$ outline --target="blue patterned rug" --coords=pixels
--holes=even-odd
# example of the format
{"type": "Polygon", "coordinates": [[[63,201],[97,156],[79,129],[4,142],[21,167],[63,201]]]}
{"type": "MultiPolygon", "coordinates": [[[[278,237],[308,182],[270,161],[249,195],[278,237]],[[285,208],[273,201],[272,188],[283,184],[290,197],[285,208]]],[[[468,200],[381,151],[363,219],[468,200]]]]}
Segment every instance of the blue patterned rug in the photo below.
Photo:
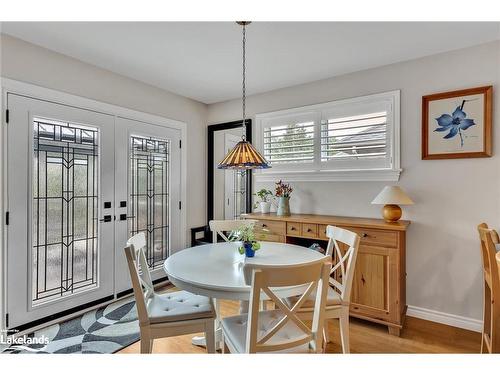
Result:
{"type": "Polygon", "coordinates": [[[110,304],[110,305],[93,310],[73,319],[38,330],[26,336],[36,338],[45,337],[49,340],[48,344],[32,344],[24,346],[13,345],[3,350],[3,353],[19,354],[38,353],[106,353],[111,354],[139,340],[140,336],[134,298],[127,298],[110,304]]]}

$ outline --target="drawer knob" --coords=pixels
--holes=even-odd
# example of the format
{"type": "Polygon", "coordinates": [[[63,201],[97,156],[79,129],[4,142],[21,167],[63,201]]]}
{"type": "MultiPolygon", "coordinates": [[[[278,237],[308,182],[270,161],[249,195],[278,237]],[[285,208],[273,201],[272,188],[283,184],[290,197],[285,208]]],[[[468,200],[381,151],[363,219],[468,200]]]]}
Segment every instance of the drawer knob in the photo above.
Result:
{"type": "Polygon", "coordinates": [[[307,232],[311,232],[312,231],[309,227],[307,230],[307,232]]]}
{"type": "Polygon", "coordinates": [[[268,226],[266,224],[262,224],[263,229],[264,228],[268,226]]]}
{"type": "Polygon", "coordinates": [[[296,229],[296,228],[292,226],[291,229],[293,231],[297,230],[296,229]]]}
{"type": "Polygon", "coordinates": [[[367,233],[362,233],[362,237],[364,238],[369,236],[368,235],[367,233]]]}

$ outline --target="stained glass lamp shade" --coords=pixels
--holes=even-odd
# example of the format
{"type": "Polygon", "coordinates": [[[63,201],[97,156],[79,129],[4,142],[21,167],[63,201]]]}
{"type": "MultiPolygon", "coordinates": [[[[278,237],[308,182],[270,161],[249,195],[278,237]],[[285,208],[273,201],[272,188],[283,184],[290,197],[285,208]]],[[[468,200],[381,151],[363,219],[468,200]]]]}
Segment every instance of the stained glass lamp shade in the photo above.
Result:
{"type": "Polygon", "coordinates": [[[248,142],[244,139],[243,139],[235,145],[235,146],[218,165],[218,169],[263,169],[270,168],[269,164],[263,156],[248,142]]]}

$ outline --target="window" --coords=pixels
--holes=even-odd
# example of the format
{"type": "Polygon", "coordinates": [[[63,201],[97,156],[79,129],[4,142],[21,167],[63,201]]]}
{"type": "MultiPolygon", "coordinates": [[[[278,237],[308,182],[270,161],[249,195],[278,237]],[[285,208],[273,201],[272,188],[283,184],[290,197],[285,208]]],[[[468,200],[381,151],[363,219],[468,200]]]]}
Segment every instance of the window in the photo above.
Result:
{"type": "Polygon", "coordinates": [[[140,232],[146,232],[147,244],[145,250],[145,254],[148,265],[153,269],[161,267],[169,254],[169,201],[168,197],[170,177],[169,179],[170,140],[162,139],[132,135],[129,137],[130,149],[129,184],[131,216],[129,222],[129,235],[132,236],[140,232]]]}
{"type": "Polygon", "coordinates": [[[32,244],[33,248],[32,271],[32,307],[50,301],[54,301],[81,291],[96,288],[98,283],[97,260],[100,254],[97,244],[98,234],[97,216],[98,208],[98,193],[100,186],[98,170],[99,166],[99,132],[98,128],[39,118],[33,118],[33,138],[32,223],[32,244]]]}
{"type": "Polygon", "coordinates": [[[385,180],[398,181],[400,172],[399,165],[399,91],[384,93],[275,112],[256,115],[258,136],[256,143],[272,166],[271,170],[257,171],[256,177],[258,181],[273,180],[280,177],[298,181],[347,180],[353,181],[370,180],[385,180]]]}
{"type": "Polygon", "coordinates": [[[314,121],[299,122],[291,121],[286,124],[273,127],[268,127],[264,129],[264,155],[266,159],[274,165],[294,163],[310,163],[314,161],[315,131],[315,125],[314,121]]]}

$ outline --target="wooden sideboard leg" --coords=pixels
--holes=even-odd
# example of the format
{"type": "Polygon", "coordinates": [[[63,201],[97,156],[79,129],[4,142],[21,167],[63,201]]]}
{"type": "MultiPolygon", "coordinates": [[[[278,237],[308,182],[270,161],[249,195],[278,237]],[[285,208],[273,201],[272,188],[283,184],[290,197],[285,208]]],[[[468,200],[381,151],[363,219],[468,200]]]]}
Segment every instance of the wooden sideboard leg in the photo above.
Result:
{"type": "Polygon", "coordinates": [[[392,326],[388,326],[388,331],[390,335],[398,336],[398,337],[400,336],[401,328],[392,326]]]}

